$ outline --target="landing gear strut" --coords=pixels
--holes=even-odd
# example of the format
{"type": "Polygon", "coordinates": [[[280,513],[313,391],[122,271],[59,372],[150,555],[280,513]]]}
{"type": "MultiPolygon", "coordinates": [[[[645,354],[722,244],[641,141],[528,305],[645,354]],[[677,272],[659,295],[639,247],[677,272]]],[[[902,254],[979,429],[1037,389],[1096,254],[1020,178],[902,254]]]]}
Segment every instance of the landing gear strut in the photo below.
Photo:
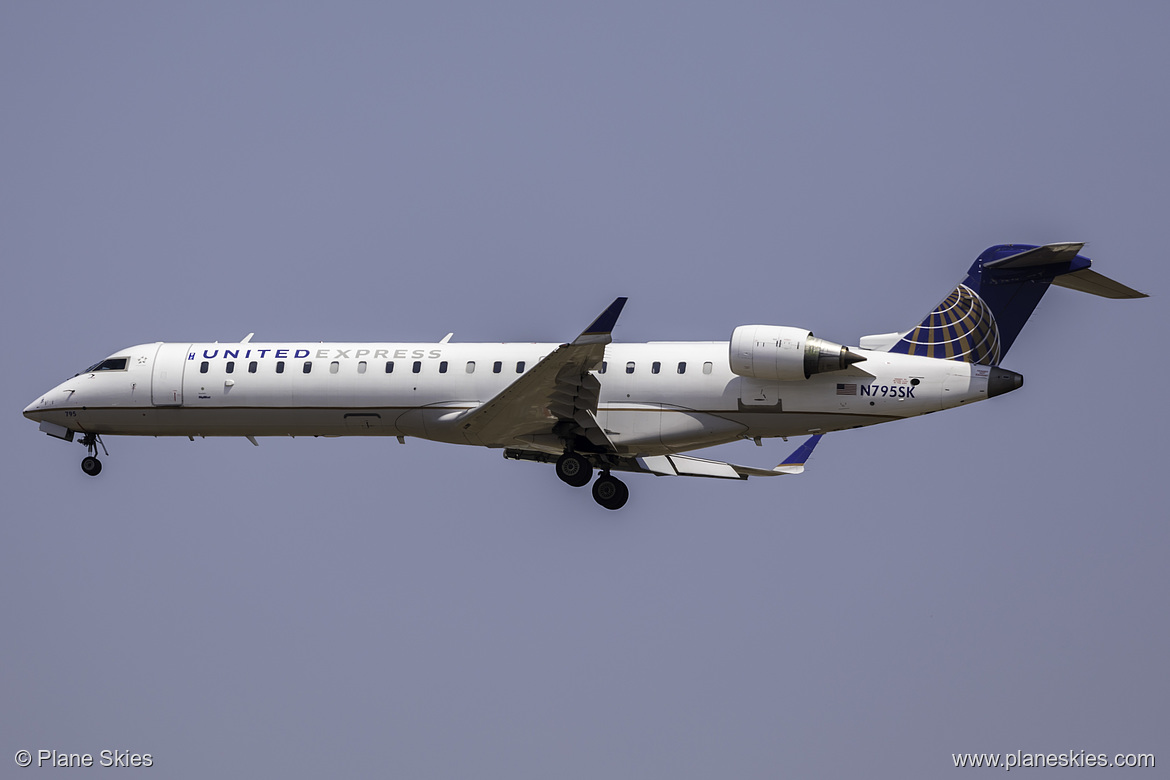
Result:
{"type": "Polygon", "coordinates": [[[84,473],[90,476],[96,476],[102,471],[102,462],[96,457],[99,444],[107,457],[108,451],[98,435],[91,433],[86,433],[79,442],[88,449],[89,455],[82,460],[81,467],[84,473]]]}
{"type": "Polygon", "coordinates": [[[596,502],[603,507],[610,510],[617,510],[625,505],[629,497],[629,490],[623,482],[606,472],[599,476],[592,487],[592,494],[596,502]]]}
{"type": "Polygon", "coordinates": [[[592,469],[588,461],[578,453],[570,451],[560,456],[556,463],[556,473],[561,480],[574,487],[582,487],[590,481],[592,474],[592,469]]]}

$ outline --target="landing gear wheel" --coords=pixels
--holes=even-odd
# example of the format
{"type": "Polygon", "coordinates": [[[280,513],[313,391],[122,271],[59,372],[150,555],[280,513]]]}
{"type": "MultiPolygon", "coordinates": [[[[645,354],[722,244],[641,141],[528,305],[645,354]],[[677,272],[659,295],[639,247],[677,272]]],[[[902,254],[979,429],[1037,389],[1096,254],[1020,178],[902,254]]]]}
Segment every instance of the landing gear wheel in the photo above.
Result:
{"type": "Polygon", "coordinates": [[[595,481],[591,492],[596,502],[603,507],[610,510],[616,510],[622,508],[629,499],[629,490],[623,482],[608,474],[604,474],[595,481]]]}
{"type": "Polygon", "coordinates": [[[577,453],[573,452],[566,452],[556,461],[556,473],[561,480],[574,487],[582,487],[590,481],[592,474],[592,468],[586,459],[577,453]]]}
{"type": "Polygon", "coordinates": [[[102,471],[102,463],[98,458],[91,456],[87,456],[82,460],[81,467],[84,473],[90,476],[96,476],[102,471]]]}

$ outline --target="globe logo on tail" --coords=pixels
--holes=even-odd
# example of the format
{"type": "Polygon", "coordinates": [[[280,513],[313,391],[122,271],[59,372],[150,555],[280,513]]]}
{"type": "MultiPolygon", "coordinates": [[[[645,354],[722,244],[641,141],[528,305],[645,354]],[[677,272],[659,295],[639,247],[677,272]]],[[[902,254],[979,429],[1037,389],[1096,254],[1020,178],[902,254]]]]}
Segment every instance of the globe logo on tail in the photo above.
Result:
{"type": "Polygon", "coordinates": [[[1000,358],[1000,338],[997,325],[990,309],[978,294],[964,284],[960,284],[917,326],[907,333],[892,351],[915,355],[989,365],[997,365],[1000,358]]]}

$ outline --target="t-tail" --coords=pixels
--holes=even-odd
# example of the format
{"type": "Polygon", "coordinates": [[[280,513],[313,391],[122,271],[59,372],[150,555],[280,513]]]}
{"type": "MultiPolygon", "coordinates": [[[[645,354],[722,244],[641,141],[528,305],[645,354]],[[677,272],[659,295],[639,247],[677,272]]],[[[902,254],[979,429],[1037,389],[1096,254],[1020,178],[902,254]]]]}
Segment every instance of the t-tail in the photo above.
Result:
{"type": "Polygon", "coordinates": [[[1141,298],[1147,296],[1090,269],[1091,261],[1079,253],[1084,243],[1061,243],[1041,246],[1007,244],[990,247],[977,258],[963,281],[915,327],[906,332],[865,337],[860,346],[874,349],[995,366],[1004,358],[1028,319],[1051,284],[1110,298],[1141,298]]]}

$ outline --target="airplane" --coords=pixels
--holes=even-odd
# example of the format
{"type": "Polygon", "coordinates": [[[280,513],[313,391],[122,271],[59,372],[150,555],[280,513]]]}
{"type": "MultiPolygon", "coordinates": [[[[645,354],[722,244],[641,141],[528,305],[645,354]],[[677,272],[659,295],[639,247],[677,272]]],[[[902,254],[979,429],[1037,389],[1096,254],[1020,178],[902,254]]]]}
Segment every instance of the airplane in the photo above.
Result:
{"type": "Polygon", "coordinates": [[[83,472],[94,477],[103,469],[97,454],[104,435],[243,437],[255,445],[259,436],[405,436],[499,449],[507,459],[555,464],[556,475],[569,486],[584,487],[598,471],[591,493],[600,506],[614,511],[627,504],[629,489],[613,472],[733,479],[800,474],[823,434],[913,417],[988,399],[1021,388],[1023,376],[999,366],[1050,284],[1109,298],[1149,297],[1092,270],[1079,242],[1042,245],[1004,244],[987,248],[948,296],[908,331],[864,336],[852,347],[816,337],[805,328],[768,325],[736,326],[729,341],[616,343],[611,334],[627,299],[620,296],[570,343],[454,343],[451,333],[436,343],[253,343],[251,333],[238,343],[147,343],[119,350],[40,396],[22,412],[50,436],[86,446],[83,472]],[[811,435],[777,467],[758,469],[684,454],[726,442],[811,435]]]}

